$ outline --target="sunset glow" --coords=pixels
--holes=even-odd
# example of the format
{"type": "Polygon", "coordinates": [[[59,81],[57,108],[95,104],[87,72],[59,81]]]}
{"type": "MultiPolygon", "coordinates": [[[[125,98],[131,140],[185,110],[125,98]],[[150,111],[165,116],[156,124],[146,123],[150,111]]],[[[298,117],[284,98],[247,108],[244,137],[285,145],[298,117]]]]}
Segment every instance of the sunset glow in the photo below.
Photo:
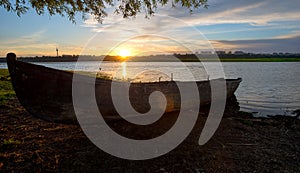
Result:
{"type": "Polygon", "coordinates": [[[130,51],[126,49],[123,49],[117,54],[123,58],[125,58],[131,55],[130,51]]]}

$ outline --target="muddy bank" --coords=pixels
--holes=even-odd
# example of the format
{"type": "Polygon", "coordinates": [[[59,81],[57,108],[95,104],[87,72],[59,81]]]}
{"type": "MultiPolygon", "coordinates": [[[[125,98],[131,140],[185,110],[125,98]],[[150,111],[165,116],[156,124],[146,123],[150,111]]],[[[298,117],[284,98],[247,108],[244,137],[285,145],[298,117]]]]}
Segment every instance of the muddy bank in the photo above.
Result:
{"type": "MultiPolygon", "coordinates": [[[[10,172],[14,171],[21,172],[31,171],[42,172],[48,171],[53,172],[124,172],[122,171],[131,172],[300,172],[300,125],[299,121],[291,118],[284,118],[280,117],[268,119],[262,118],[253,118],[245,113],[237,111],[227,111],[217,131],[210,141],[203,146],[198,146],[198,140],[206,118],[203,114],[199,117],[195,127],[189,136],[179,147],[167,154],[158,158],[142,161],[130,161],[114,157],[102,151],[92,144],[83,133],[79,126],[73,125],[58,124],[44,121],[30,116],[23,108],[15,98],[6,104],[0,106],[0,137],[1,141],[0,154],[0,172],[10,172]]],[[[176,119],[176,115],[171,114],[162,119],[157,123],[145,130],[135,126],[131,126],[123,122],[117,122],[109,125],[120,133],[133,138],[145,138],[152,135],[157,136],[170,128],[176,119]]]]}

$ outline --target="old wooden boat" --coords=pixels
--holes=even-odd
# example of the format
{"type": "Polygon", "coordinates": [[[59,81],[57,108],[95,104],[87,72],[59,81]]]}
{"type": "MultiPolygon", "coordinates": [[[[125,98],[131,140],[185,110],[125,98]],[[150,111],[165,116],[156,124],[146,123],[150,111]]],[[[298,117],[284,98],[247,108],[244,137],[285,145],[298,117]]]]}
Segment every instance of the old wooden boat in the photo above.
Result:
{"type": "MultiPolygon", "coordinates": [[[[72,81],[74,73],[50,68],[39,65],[18,61],[14,53],[9,53],[7,56],[7,62],[9,71],[12,81],[13,87],[20,102],[31,115],[50,121],[68,123],[72,123],[77,122],[72,100],[72,81]]],[[[179,91],[174,81],[162,81],[164,82],[141,83],[130,83],[130,100],[133,107],[139,112],[147,112],[150,108],[148,99],[150,94],[154,91],[161,91],[165,95],[167,102],[165,112],[178,111],[181,104],[179,91]]],[[[105,120],[112,120],[120,118],[112,102],[110,88],[112,80],[97,78],[95,81],[95,90],[98,107],[105,120]]],[[[201,100],[200,105],[210,104],[211,90],[210,81],[197,81],[197,85],[199,90],[201,100]]],[[[227,98],[233,96],[241,81],[241,77],[237,79],[226,79],[227,94],[227,98]]],[[[92,77],[82,75],[82,78],[90,78],[92,77]]],[[[125,82],[119,81],[120,85],[125,82]]]]}

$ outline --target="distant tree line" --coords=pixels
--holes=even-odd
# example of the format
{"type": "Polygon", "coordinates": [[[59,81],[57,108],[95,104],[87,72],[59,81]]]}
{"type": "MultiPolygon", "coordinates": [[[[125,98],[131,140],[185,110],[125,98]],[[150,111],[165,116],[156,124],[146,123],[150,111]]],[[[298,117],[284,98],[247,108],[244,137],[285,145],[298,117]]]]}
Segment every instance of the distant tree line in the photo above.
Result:
{"type": "MultiPolygon", "coordinates": [[[[283,54],[260,54],[247,53],[243,54],[196,54],[184,54],[162,55],[136,56],[132,57],[125,58],[125,59],[119,56],[111,56],[107,55],[107,56],[101,55],[103,56],[85,55],[63,55],[58,57],[54,56],[30,57],[19,57],[18,59],[22,61],[31,62],[73,62],[77,61],[79,57],[87,61],[117,61],[115,62],[122,61],[168,61],[172,62],[180,60],[183,61],[199,61],[199,57],[201,61],[214,61],[218,60],[225,61],[300,61],[300,53],[296,54],[287,53],[283,54]]],[[[6,62],[6,58],[0,58],[0,62],[6,62]]]]}

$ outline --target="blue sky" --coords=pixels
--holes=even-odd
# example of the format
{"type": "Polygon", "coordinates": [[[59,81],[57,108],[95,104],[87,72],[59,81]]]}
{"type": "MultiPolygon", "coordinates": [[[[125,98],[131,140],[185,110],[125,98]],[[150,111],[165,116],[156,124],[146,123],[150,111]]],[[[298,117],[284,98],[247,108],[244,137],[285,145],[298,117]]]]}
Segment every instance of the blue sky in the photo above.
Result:
{"type": "Polygon", "coordinates": [[[146,20],[143,13],[132,19],[122,19],[120,15],[116,15],[112,13],[113,9],[107,9],[109,15],[104,20],[102,25],[93,20],[93,16],[88,16],[88,20],[82,21],[78,14],[76,25],[67,20],[69,19],[58,16],[50,16],[46,14],[39,16],[32,11],[20,17],[13,13],[7,12],[1,8],[0,11],[1,29],[0,36],[0,56],[3,57],[9,52],[16,52],[18,56],[28,56],[55,55],[55,48],[58,47],[61,54],[93,54],[97,55],[106,54],[116,54],[123,49],[128,49],[135,55],[180,52],[204,50],[240,50],[259,53],[283,52],[300,53],[300,4],[298,0],[290,0],[286,1],[278,0],[253,0],[249,1],[243,0],[208,0],[209,8],[197,10],[191,15],[182,7],[170,8],[170,6],[161,7],[156,10],[156,15],[146,20]]]}

